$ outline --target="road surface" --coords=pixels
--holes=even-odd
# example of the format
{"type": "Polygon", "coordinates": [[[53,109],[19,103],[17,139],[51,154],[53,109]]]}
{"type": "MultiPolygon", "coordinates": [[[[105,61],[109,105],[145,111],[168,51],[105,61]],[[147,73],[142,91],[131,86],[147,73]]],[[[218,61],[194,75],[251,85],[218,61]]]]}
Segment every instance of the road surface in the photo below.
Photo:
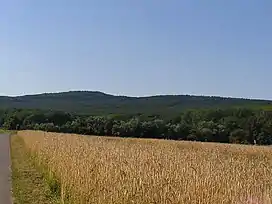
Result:
{"type": "Polygon", "coordinates": [[[9,135],[5,134],[0,134],[0,204],[10,204],[12,203],[11,198],[11,182],[10,175],[11,177],[10,170],[10,163],[11,165],[10,158],[10,142],[9,135]]]}

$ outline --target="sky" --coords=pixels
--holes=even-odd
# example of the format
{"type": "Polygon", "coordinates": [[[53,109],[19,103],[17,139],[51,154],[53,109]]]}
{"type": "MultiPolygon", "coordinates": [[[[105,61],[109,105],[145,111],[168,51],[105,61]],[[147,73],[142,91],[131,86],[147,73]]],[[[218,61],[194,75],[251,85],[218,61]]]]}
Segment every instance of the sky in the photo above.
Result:
{"type": "Polygon", "coordinates": [[[49,92],[57,92],[73,90],[81,90],[100,91],[117,95],[140,96],[167,94],[211,95],[250,98],[272,99],[272,11],[272,0],[266,0],[205,0],[72,0],[49,0],[45,1],[29,0],[0,0],[0,95],[6,95],[13,96],[49,92]]]}

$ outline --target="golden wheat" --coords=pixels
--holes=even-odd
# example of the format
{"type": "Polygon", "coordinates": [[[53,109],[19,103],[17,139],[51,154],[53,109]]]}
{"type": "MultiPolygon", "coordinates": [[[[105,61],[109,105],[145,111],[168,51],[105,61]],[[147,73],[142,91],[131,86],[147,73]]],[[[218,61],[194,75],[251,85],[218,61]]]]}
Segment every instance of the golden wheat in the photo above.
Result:
{"type": "Polygon", "coordinates": [[[123,204],[133,203],[138,204],[160,203],[165,204],[171,203],[192,204],[272,204],[272,148],[251,146],[220,144],[169,141],[161,140],[127,139],[62,134],[28,131],[21,131],[17,134],[24,139],[26,148],[34,154],[39,164],[46,169],[59,180],[61,188],[61,196],[64,203],[81,203],[110,204],[114,203],[123,204]]]}

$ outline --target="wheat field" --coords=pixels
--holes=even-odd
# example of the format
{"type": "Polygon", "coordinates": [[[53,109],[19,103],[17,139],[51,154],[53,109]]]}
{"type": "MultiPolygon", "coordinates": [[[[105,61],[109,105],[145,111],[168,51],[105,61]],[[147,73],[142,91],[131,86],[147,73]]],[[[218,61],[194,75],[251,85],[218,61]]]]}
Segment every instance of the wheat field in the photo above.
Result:
{"type": "Polygon", "coordinates": [[[238,145],[188,142],[144,139],[127,139],[106,137],[86,136],[67,134],[48,133],[36,131],[21,131],[17,133],[24,141],[26,149],[31,152],[40,168],[49,173],[49,178],[56,179],[60,188],[60,195],[63,203],[85,204],[89,203],[102,204],[173,204],[272,204],[272,147],[266,147],[248,146],[238,145]]]}

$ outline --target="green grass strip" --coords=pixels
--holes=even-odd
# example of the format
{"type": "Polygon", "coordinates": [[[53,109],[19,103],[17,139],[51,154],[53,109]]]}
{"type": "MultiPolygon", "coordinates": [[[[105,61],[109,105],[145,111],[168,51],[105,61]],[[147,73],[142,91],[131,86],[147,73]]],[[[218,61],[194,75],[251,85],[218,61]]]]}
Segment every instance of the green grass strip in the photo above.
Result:
{"type": "Polygon", "coordinates": [[[34,162],[32,158],[28,153],[24,146],[24,142],[20,137],[16,135],[11,135],[11,148],[12,170],[12,179],[13,203],[16,204],[54,204],[60,203],[59,199],[56,194],[52,192],[52,186],[50,187],[46,181],[42,173],[35,168],[34,162]]]}

